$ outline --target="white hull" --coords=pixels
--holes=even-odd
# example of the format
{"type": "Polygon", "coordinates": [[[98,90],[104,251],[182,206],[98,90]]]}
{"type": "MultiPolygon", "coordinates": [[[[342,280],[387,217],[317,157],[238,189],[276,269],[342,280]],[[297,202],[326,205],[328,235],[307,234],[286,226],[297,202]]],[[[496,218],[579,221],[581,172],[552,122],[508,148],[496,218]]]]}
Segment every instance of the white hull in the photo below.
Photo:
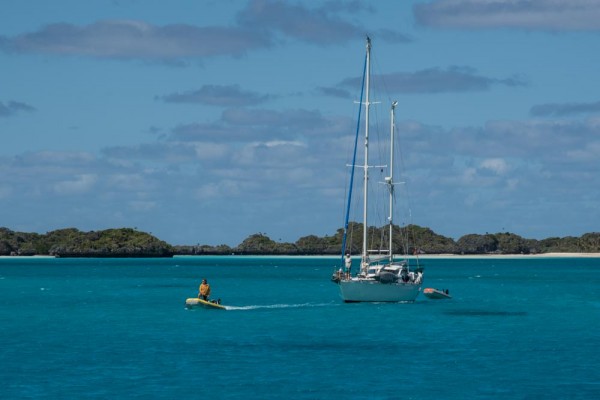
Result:
{"type": "Polygon", "coordinates": [[[346,302],[414,302],[421,290],[421,285],[413,283],[381,283],[377,281],[368,279],[356,279],[339,281],[340,290],[342,299],[346,302]]]}

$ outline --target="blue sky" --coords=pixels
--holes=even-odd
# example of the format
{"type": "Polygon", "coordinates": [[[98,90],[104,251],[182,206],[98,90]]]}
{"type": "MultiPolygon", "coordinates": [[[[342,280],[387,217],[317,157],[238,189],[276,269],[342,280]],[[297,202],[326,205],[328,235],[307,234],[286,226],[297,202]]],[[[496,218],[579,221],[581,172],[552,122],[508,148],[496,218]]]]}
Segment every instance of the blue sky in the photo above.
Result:
{"type": "Polygon", "coordinates": [[[600,0],[505,0],[366,1],[251,1],[26,0],[0,2],[0,225],[14,230],[40,233],[67,227],[89,230],[135,226],[173,244],[237,244],[252,233],[263,232],[275,240],[292,241],[309,234],[330,235],[343,225],[342,211],[348,146],[353,134],[359,90],[354,83],[362,72],[365,34],[372,36],[374,73],[384,77],[390,97],[398,101],[397,123],[402,139],[407,184],[410,188],[412,222],[456,239],[465,234],[506,231],[537,239],[598,231],[600,190],[600,0]]]}

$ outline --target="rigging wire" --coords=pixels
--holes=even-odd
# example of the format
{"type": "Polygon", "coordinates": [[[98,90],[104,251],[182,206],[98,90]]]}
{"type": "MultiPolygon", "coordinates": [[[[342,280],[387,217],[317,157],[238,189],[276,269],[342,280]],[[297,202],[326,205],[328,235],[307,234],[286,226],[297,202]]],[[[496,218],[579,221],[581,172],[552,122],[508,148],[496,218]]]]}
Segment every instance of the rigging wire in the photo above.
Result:
{"type": "Polygon", "coordinates": [[[350,181],[349,185],[348,202],[347,200],[346,214],[344,222],[344,230],[341,251],[341,264],[344,265],[344,254],[346,250],[347,233],[348,227],[350,207],[351,205],[352,193],[354,177],[354,166],[356,162],[356,158],[358,138],[360,130],[360,126],[362,107],[362,103],[364,91],[364,85],[366,73],[367,65],[367,55],[365,55],[365,60],[363,70],[363,77],[361,87],[361,91],[358,115],[355,139],[354,144],[354,151],[351,168],[352,168],[350,181]]]}
{"type": "MultiPolygon", "coordinates": [[[[408,209],[408,215],[405,229],[399,229],[400,232],[405,231],[404,235],[400,235],[401,239],[404,238],[401,242],[401,246],[404,247],[404,253],[408,255],[410,248],[410,239],[412,239],[416,258],[417,266],[419,262],[417,253],[419,248],[414,230],[409,229],[410,225],[412,225],[412,199],[410,195],[408,179],[403,175],[400,180],[405,184],[403,184],[406,198],[406,205],[408,209]]],[[[372,62],[375,70],[378,72],[376,75],[384,93],[387,95],[388,103],[392,102],[390,86],[388,84],[376,58],[372,58],[372,62]]],[[[398,128],[396,124],[394,127],[394,134],[397,139],[395,142],[394,150],[395,154],[399,155],[400,161],[400,171],[402,175],[406,171],[404,155],[402,151],[403,147],[402,139],[398,132],[398,128]]],[[[397,200],[397,195],[395,194],[393,200],[395,204],[397,200]]]]}

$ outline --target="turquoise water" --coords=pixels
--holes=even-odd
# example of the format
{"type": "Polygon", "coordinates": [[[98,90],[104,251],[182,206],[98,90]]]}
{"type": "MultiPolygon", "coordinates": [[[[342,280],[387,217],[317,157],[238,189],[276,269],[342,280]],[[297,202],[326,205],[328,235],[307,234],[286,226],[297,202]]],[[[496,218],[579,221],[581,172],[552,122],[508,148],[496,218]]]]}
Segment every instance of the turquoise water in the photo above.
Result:
{"type": "Polygon", "coordinates": [[[171,259],[0,259],[0,397],[5,399],[80,398],[96,399],[119,398],[260,398],[428,399],[439,396],[448,399],[484,398],[505,399],[600,399],[600,259],[425,259],[426,287],[448,288],[454,299],[431,301],[422,296],[413,304],[343,304],[338,296],[337,287],[329,281],[336,258],[183,257],[171,259]],[[185,310],[185,298],[195,296],[201,279],[208,278],[214,297],[220,297],[231,310],[185,310]]]}

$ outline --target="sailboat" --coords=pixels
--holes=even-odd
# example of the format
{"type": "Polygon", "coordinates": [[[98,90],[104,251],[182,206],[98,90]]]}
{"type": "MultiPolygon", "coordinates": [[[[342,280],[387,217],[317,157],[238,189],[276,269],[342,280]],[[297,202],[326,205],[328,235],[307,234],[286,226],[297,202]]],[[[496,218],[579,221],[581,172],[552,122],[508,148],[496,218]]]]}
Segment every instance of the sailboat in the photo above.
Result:
{"type": "MultiPolygon", "coordinates": [[[[351,188],[354,175],[354,168],[363,169],[363,226],[362,249],[360,259],[360,268],[357,274],[353,276],[351,268],[352,263],[350,251],[346,249],[347,245],[348,227],[352,190],[349,190],[342,248],[342,265],[333,275],[332,280],[339,285],[340,294],[344,302],[413,302],[420,293],[423,280],[423,269],[419,267],[411,270],[407,259],[395,260],[393,248],[393,228],[395,185],[400,184],[394,180],[394,146],[395,124],[395,110],[397,102],[392,102],[391,108],[390,151],[389,166],[376,166],[380,168],[387,167],[390,174],[384,178],[384,184],[387,188],[387,196],[389,196],[389,209],[388,220],[389,228],[387,249],[369,250],[368,224],[369,204],[369,170],[375,166],[369,165],[369,110],[371,105],[370,94],[371,54],[371,40],[367,36],[366,45],[366,56],[362,90],[365,95],[365,101],[360,100],[365,109],[364,148],[364,165],[357,166],[353,161],[350,183],[351,188]]],[[[357,135],[355,139],[354,162],[356,159],[356,148],[359,130],[357,126],[357,135]]]]}

